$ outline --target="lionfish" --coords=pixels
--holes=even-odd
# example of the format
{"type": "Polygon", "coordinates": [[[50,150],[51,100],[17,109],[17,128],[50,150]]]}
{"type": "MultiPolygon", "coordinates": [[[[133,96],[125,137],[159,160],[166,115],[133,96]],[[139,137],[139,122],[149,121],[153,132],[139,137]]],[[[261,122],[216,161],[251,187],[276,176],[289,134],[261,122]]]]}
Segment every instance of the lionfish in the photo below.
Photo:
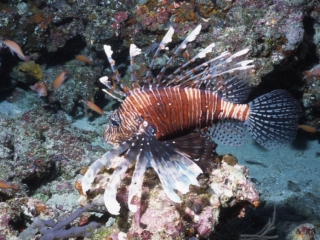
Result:
{"type": "Polygon", "coordinates": [[[144,78],[140,82],[136,81],[134,71],[134,57],[141,54],[141,50],[132,43],[130,47],[130,70],[132,89],[124,85],[119,73],[112,58],[111,46],[105,45],[104,49],[115,76],[114,82],[108,81],[108,77],[103,77],[99,80],[110,89],[103,91],[121,101],[121,105],[110,115],[109,123],[104,130],[104,138],[107,143],[117,144],[117,146],[94,162],[87,171],[82,181],[82,187],[85,193],[90,190],[97,174],[103,167],[110,168],[114,161],[120,157],[120,162],[111,177],[105,190],[104,199],[107,210],[112,214],[119,214],[120,206],[116,199],[117,189],[120,183],[122,174],[126,172],[128,168],[134,164],[134,170],[128,192],[128,206],[130,211],[136,212],[138,207],[131,203],[134,196],[138,194],[142,186],[144,173],[148,167],[152,167],[157,174],[168,197],[175,202],[182,202],[175,189],[184,194],[188,192],[190,184],[198,185],[197,176],[202,173],[201,168],[194,162],[212,155],[212,143],[204,135],[210,135],[222,143],[231,146],[240,146],[246,143],[245,136],[247,130],[259,144],[269,149],[277,148],[293,141],[295,137],[301,110],[298,102],[283,90],[276,90],[261,96],[247,104],[243,104],[246,100],[250,91],[249,83],[250,71],[254,67],[253,60],[238,60],[249,52],[247,48],[233,54],[225,52],[190,69],[190,65],[198,59],[203,58],[212,51],[215,44],[211,44],[166,77],[165,72],[177,55],[200,34],[201,25],[198,25],[177,48],[156,77],[152,77],[152,69],[160,51],[167,49],[166,45],[171,42],[174,31],[171,26],[155,52],[144,78]],[[113,94],[124,97],[123,100],[113,94]],[[121,92],[116,86],[121,86],[121,92]]]}

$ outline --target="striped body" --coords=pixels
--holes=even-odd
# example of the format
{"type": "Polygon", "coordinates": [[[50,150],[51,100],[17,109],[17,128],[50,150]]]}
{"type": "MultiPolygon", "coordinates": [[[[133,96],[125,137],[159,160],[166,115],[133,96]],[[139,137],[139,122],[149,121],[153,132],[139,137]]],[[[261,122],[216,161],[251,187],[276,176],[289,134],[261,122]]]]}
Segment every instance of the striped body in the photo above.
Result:
{"type": "Polygon", "coordinates": [[[105,130],[105,140],[108,142],[120,142],[126,140],[136,133],[138,122],[139,117],[151,124],[155,130],[156,138],[162,140],[182,135],[192,131],[197,128],[203,128],[211,125],[213,121],[220,119],[228,118],[237,119],[245,122],[248,117],[249,109],[247,104],[237,104],[226,101],[219,97],[217,93],[211,91],[185,87],[174,86],[172,87],[162,87],[158,88],[154,87],[144,88],[140,88],[132,91],[126,98],[117,111],[120,122],[119,131],[121,132],[119,141],[113,138],[116,133],[106,134],[110,128],[108,125],[105,130]],[[107,139],[111,136],[113,139],[107,139]]]}

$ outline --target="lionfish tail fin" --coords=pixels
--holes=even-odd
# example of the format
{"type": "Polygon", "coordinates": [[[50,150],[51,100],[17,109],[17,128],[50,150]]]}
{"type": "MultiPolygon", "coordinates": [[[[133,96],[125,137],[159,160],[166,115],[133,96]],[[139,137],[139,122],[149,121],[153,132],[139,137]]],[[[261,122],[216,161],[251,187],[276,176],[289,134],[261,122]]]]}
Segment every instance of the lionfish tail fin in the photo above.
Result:
{"type": "Polygon", "coordinates": [[[302,113],[301,108],[297,100],[295,100],[286,90],[275,90],[257,98],[249,103],[249,117],[246,121],[245,124],[249,132],[259,144],[268,149],[275,149],[290,143],[295,139],[298,126],[298,121],[302,113]]]}

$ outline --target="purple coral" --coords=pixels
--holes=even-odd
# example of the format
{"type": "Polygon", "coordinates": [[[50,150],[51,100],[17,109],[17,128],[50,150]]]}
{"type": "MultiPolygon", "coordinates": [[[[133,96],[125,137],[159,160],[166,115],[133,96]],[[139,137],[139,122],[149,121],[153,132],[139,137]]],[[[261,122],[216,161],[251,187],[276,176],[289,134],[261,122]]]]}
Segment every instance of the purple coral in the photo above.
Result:
{"type": "Polygon", "coordinates": [[[121,23],[127,19],[128,17],[128,13],[124,11],[120,11],[116,13],[115,12],[114,18],[115,22],[111,25],[112,28],[117,29],[120,27],[120,23],[121,23]]]}

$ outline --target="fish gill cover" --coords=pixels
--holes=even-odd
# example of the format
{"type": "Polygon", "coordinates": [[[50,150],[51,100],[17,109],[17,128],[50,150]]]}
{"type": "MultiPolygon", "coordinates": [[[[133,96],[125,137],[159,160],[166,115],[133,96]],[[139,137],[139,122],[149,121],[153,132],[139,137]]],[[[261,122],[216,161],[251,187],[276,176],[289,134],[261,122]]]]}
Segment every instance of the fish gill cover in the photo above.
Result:
{"type": "Polygon", "coordinates": [[[167,44],[172,41],[174,31],[171,27],[160,43],[152,59],[144,78],[136,80],[134,70],[134,57],[142,53],[133,43],[130,47],[131,81],[132,88],[125,86],[112,58],[113,53],[110,46],[105,45],[104,49],[115,76],[115,82],[103,76],[100,80],[107,88],[106,93],[121,102],[121,106],[111,114],[109,122],[104,131],[104,141],[117,145],[113,149],[102,156],[91,165],[84,176],[82,182],[83,193],[88,193],[93,187],[95,179],[102,168],[115,169],[105,189],[104,200],[107,210],[113,214],[119,214],[120,206],[116,198],[122,175],[133,165],[135,165],[129,190],[128,203],[130,211],[135,212],[139,207],[132,202],[133,197],[141,193],[143,175],[148,167],[152,167],[157,174],[168,197],[174,202],[182,202],[175,189],[184,194],[188,192],[190,185],[198,185],[197,176],[202,173],[202,169],[198,166],[197,161],[211,161],[214,144],[205,136],[209,135],[224,144],[232,146],[243,146],[246,142],[246,131],[260,144],[269,149],[278,148],[293,141],[295,137],[301,110],[298,102],[283,90],[276,90],[261,96],[247,104],[242,103],[247,100],[250,90],[248,83],[251,71],[254,67],[253,60],[243,60],[243,56],[248,53],[250,49],[244,49],[233,54],[224,52],[217,56],[195,64],[199,59],[203,58],[213,50],[214,42],[204,49],[172,73],[165,76],[167,69],[178,54],[185,49],[188,43],[193,41],[201,31],[201,24],[191,32],[174,52],[155,78],[152,73],[154,64],[160,52],[168,49],[167,44]]]}

